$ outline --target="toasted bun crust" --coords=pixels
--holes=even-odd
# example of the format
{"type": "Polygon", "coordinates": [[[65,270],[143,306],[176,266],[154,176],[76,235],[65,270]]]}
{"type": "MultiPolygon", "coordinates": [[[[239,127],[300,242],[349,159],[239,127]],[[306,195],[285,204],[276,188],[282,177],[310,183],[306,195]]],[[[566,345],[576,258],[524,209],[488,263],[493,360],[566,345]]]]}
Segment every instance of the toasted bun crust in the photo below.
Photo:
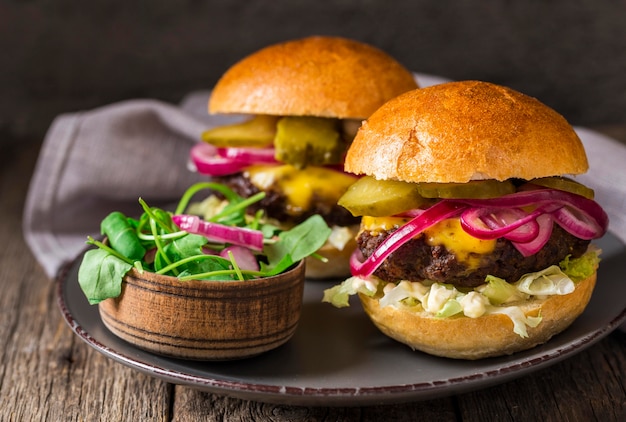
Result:
{"type": "Polygon", "coordinates": [[[437,356],[471,360],[510,354],[531,348],[546,342],[553,336],[563,331],[583,312],[591,297],[596,281],[596,273],[577,284],[575,291],[570,294],[561,296],[551,296],[546,299],[533,299],[522,305],[526,316],[537,316],[540,312],[543,320],[536,328],[528,328],[528,338],[523,338],[513,332],[513,323],[506,315],[498,314],[485,315],[478,318],[461,317],[445,318],[436,318],[424,312],[414,312],[389,306],[381,308],[377,299],[358,294],[366,312],[377,327],[386,335],[415,349],[437,356]]]}
{"type": "Polygon", "coordinates": [[[346,170],[353,173],[371,175],[378,179],[414,182],[464,183],[470,180],[519,178],[528,180],[533,178],[584,173],[589,167],[582,143],[569,123],[557,112],[533,98],[508,88],[480,81],[462,81],[447,83],[408,92],[388,102],[369,117],[359,130],[347,154],[345,165],[346,170]]]}
{"type": "Polygon", "coordinates": [[[209,104],[209,113],[238,113],[282,115],[310,115],[324,117],[351,118],[365,119],[386,101],[404,92],[418,88],[412,74],[394,59],[379,49],[366,44],[338,37],[316,36],[268,46],[239,61],[224,74],[213,90],[209,104]]]}

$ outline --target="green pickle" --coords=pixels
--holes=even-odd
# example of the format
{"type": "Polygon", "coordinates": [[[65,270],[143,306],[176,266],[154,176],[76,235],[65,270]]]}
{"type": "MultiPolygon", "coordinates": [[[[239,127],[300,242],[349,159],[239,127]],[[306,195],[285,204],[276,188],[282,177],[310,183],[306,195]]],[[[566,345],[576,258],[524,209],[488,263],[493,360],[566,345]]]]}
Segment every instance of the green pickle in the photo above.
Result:
{"type": "Polygon", "coordinates": [[[568,178],[556,176],[552,177],[548,177],[533,179],[529,182],[537,185],[573,193],[590,199],[594,199],[594,193],[593,189],[587,187],[580,183],[568,178]]]}
{"type": "Polygon", "coordinates": [[[418,183],[417,189],[420,195],[426,198],[447,198],[470,199],[483,199],[499,197],[507,194],[514,193],[516,189],[513,183],[509,180],[503,181],[489,179],[483,180],[472,181],[465,183],[418,183]]]}
{"type": "Polygon", "coordinates": [[[240,123],[216,127],[202,133],[202,140],[218,147],[264,147],[272,144],[276,134],[276,125],[279,118],[277,116],[261,115],[256,115],[251,119],[240,123]]]}
{"type": "Polygon", "coordinates": [[[374,217],[391,216],[412,209],[421,207],[431,201],[423,197],[418,193],[416,184],[399,181],[387,180],[377,180],[370,176],[364,176],[354,183],[339,200],[338,204],[348,210],[355,216],[370,216],[374,217]]]}
{"type": "Polygon", "coordinates": [[[282,162],[290,164],[297,168],[303,168],[309,165],[317,165],[340,164],[346,147],[339,130],[339,123],[337,119],[303,116],[293,117],[282,117],[277,124],[277,132],[274,140],[275,154],[276,159],[282,162]]]}

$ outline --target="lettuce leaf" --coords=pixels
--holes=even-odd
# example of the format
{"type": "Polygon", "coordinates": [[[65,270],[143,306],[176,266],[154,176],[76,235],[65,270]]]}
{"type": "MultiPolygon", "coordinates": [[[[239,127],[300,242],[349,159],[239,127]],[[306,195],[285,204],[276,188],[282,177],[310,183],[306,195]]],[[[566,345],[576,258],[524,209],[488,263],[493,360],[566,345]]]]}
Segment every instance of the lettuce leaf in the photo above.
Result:
{"type": "Polygon", "coordinates": [[[486,284],[478,291],[488,298],[490,303],[494,305],[500,305],[507,302],[526,298],[526,295],[522,295],[518,289],[513,285],[500,278],[489,275],[486,278],[486,284]]]}
{"type": "Polygon", "coordinates": [[[576,289],[574,283],[558,266],[554,265],[541,271],[524,275],[518,282],[513,285],[521,292],[535,296],[558,295],[563,295],[571,293],[576,289]]]}
{"type": "Polygon", "coordinates": [[[527,327],[536,327],[542,320],[542,316],[532,317],[527,317],[519,306],[506,306],[504,307],[490,307],[487,313],[498,314],[504,314],[510,318],[515,326],[513,331],[521,337],[528,338],[527,327]]]}
{"type": "Polygon", "coordinates": [[[599,264],[600,260],[599,254],[601,253],[601,250],[597,248],[590,248],[587,252],[580,257],[572,259],[569,254],[559,265],[562,271],[570,277],[573,281],[577,282],[589,277],[595,272],[599,264]]]}

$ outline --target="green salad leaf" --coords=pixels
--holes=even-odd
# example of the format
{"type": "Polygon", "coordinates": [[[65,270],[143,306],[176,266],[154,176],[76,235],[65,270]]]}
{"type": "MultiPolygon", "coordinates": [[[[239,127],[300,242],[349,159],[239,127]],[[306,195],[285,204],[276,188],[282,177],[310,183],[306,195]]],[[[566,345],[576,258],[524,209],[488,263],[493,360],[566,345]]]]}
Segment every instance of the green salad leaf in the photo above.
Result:
{"type": "Polygon", "coordinates": [[[121,281],[124,276],[132,267],[132,265],[104,249],[94,249],[86,252],[78,272],[78,280],[81,287],[90,304],[96,304],[110,297],[116,297],[120,295],[121,291],[121,281]]]}
{"type": "Polygon", "coordinates": [[[297,262],[314,253],[323,246],[330,234],[331,230],[320,215],[313,215],[299,225],[288,231],[281,232],[278,236],[278,241],[274,243],[267,245],[264,250],[269,261],[267,265],[262,264],[262,268],[270,275],[279,274],[297,262]]]}

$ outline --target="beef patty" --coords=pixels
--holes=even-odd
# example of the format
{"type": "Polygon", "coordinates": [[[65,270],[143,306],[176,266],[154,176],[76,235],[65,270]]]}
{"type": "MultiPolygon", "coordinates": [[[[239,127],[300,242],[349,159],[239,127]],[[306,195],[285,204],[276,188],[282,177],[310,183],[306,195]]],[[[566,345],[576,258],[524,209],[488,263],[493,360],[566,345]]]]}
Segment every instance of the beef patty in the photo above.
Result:
{"type": "MultiPolygon", "coordinates": [[[[590,241],[580,239],[570,234],[555,224],[550,240],[538,253],[525,258],[507,239],[499,238],[494,249],[489,255],[474,255],[481,259],[478,268],[470,268],[456,257],[454,253],[441,246],[432,246],[427,244],[423,234],[413,238],[389,256],[373,274],[388,282],[395,282],[399,280],[420,281],[427,279],[454,285],[458,287],[474,287],[484,284],[486,275],[496,276],[510,282],[516,282],[523,274],[539,271],[558,263],[570,254],[575,258],[581,256],[586,250],[590,241]]],[[[386,231],[377,231],[375,236],[365,230],[358,236],[357,243],[364,256],[369,257],[383,240],[397,229],[386,231]]]]}
{"type": "MultiPolygon", "coordinates": [[[[303,222],[312,215],[317,214],[321,215],[329,226],[335,225],[343,227],[359,224],[360,218],[352,216],[350,212],[335,203],[329,203],[320,198],[316,198],[314,193],[311,203],[311,205],[308,209],[295,212],[290,212],[286,204],[286,197],[280,189],[271,186],[266,192],[266,196],[260,201],[248,207],[251,211],[264,210],[267,216],[282,222],[289,222],[296,224],[303,222]]],[[[223,184],[227,186],[242,197],[249,197],[261,191],[242,173],[215,178],[216,182],[223,184]]]]}

